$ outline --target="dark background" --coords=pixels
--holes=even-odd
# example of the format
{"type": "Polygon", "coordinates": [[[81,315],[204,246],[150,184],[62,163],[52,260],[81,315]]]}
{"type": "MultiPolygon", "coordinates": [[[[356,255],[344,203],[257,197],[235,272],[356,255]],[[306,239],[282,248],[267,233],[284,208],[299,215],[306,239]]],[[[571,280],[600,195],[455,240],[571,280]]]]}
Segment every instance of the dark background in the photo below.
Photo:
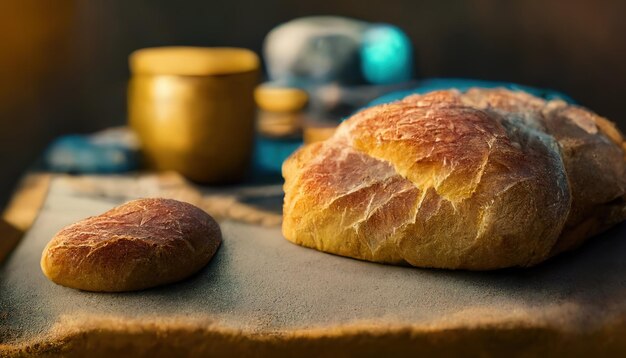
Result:
{"type": "Polygon", "coordinates": [[[299,1],[293,0],[166,1],[162,0],[53,0],[0,0],[0,179],[0,208],[6,200],[19,177],[38,156],[53,137],[66,133],[83,133],[125,123],[125,93],[128,76],[127,55],[137,48],[166,45],[239,46],[260,51],[265,34],[276,25],[295,17],[311,15],[343,15],[371,21],[397,24],[411,36],[416,50],[416,72],[419,77],[460,77],[508,81],[565,91],[580,103],[617,122],[622,129],[626,129],[626,111],[623,96],[626,92],[626,1],[538,0],[521,1],[473,0],[462,1],[442,0],[389,0],[373,2],[350,0],[299,1]]]}

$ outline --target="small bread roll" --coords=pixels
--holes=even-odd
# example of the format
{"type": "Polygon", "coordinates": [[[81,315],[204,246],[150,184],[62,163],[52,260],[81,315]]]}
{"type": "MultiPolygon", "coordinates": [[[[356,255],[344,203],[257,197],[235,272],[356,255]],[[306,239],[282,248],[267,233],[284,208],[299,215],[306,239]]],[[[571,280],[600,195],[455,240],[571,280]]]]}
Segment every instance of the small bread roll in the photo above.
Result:
{"type": "Polygon", "coordinates": [[[623,136],[611,122],[586,109],[557,100],[547,101],[525,93],[498,89],[472,89],[464,93],[452,90],[410,96],[400,101],[363,110],[341,124],[334,135],[326,141],[305,146],[290,157],[283,165],[285,184],[283,235],[292,242],[326,252],[377,262],[439,268],[485,270],[516,266],[533,266],[560,252],[577,247],[586,239],[603,231],[626,218],[626,166],[623,136]]]}
{"type": "Polygon", "coordinates": [[[221,231],[215,220],[202,210],[190,204],[170,199],[142,199],[129,202],[97,216],[88,218],[66,227],[56,234],[43,251],[41,265],[44,274],[55,283],[72,288],[91,291],[115,292],[137,290],[179,281],[198,271],[210,261],[221,242],[221,231]]]}

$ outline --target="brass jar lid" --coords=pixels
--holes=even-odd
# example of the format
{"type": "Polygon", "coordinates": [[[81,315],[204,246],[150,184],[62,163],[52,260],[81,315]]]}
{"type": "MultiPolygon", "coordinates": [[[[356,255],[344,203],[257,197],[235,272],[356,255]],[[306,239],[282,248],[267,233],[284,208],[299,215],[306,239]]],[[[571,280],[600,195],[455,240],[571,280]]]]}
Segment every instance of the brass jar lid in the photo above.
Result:
{"type": "Polygon", "coordinates": [[[141,49],[133,52],[129,58],[131,72],[135,74],[199,76],[232,74],[252,71],[258,69],[260,61],[258,57],[253,51],[241,48],[219,47],[157,47],[141,49]]]}
{"type": "Polygon", "coordinates": [[[293,112],[301,110],[308,103],[308,93],[301,89],[292,87],[280,87],[273,85],[261,84],[255,90],[254,95],[257,105],[263,110],[275,112],[293,112]]]}

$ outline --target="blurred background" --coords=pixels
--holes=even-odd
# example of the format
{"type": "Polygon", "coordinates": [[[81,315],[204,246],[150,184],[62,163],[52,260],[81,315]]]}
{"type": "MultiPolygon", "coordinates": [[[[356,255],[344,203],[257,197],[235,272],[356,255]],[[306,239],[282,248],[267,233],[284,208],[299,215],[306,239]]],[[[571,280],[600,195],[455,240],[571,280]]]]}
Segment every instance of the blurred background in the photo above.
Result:
{"type": "Polygon", "coordinates": [[[580,103],[617,122],[622,130],[626,129],[626,108],[622,96],[626,91],[626,1],[618,0],[539,0],[517,1],[479,0],[392,0],[380,1],[328,0],[306,1],[276,0],[183,1],[143,0],[74,1],[68,0],[0,0],[0,7],[0,198],[0,207],[5,203],[20,176],[40,155],[53,138],[66,133],[86,133],[126,123],[126,88],[129,77],[127,57],[134,50],[145,47],[169,45],[226,46],[246,47],[260,53],[264,36],[275,26],[296,17],[315,15],[338,15],[397,25],[409,35],[415,49],[415,74],[417,79],[432,77],[459,77],[513,82],[563,91],[580,103]]]}

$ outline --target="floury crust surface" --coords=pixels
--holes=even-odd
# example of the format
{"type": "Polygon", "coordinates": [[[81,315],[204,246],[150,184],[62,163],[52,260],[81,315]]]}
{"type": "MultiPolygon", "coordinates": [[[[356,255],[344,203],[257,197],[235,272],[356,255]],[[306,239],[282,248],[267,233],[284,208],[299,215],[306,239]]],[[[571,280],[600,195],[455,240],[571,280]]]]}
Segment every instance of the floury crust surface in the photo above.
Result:
{"type": "Polygon", "coordinates": [[[576,247],[586,239],[625,219],[625,167],[623,137],[611,122],[581,107],[570,105],[560,100],[546,101],[525,93],[498,89],[472,89],[464,93],[452,90],[410,96],[400,101],[363,110],[342,124],[331,139],[302,148],[286,161],[283,167],[285,191],[283,234],[292,242],[326,252],[377,262],[439,268],[485,270],[516,266],[533,266],[560,252],[576,247]]]}

